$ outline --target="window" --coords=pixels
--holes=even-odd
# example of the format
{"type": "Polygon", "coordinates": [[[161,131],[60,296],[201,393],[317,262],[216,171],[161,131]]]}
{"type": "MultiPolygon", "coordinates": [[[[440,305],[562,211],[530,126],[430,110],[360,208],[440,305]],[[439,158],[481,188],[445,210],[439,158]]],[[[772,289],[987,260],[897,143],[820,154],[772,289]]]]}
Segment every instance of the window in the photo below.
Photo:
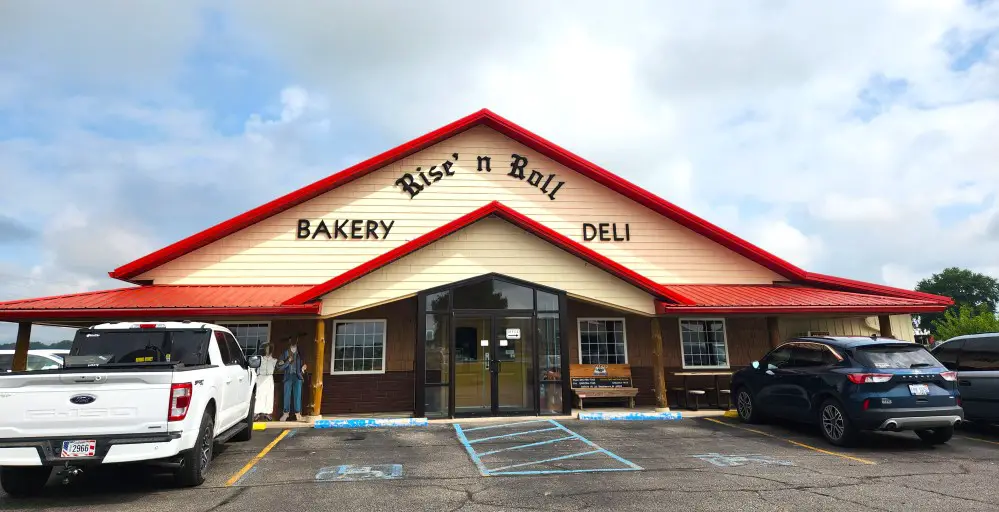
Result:
{"type": "Polygon", "coordinates": [[[794,345],[787,344],[779,347],[768,355],[765,359],[764,362],[766,369],[776,369],[790,366],[792,358],[792,353],[794,345]]]}
{"type": "Polygon", "coordinates": [[[232,332],[243,352],[247,356],[263,354],[263,345],[268,343],[270,324],[266,322],[258,323],[233,323],[219,324],[232,332]]]}
{"type": "Polygon", "coordinates": [[[214,333],[217,344],[218,345],[223,365],[235,365],[239,364],[241,356],[238,351],[234,351],[233,341],[223,331],[215,331],[214,333]]]}
{"type": "Polygon", "coordinates": [[[856,350],[855,357],[860,363],[869,368],[883,369],[887,368],[894,369],[904,369],[926,367],[937,367],[941,364],[922,346],[914,343],[909,343],[905,345],[884,345],[862,346],[856,350]]]}
{"type": "Polygon", "coordinates": [[[579,319],[578,323],[580,360],[582,364],[627,364],[627,357],[625,327],[625,319],[579,319]]]}
{"type": "Polygon", "coordinates": [[[950,370],[957,370],[958,366],[958,361],[961,350],[964,344],[964,340],[956,340],[950,342],[944,343],[940,345],[935,349],[932,352],[936,359],[941,362],[944,366],[950,370]]]}
{"type": "Polygon", "coordinates": [[[811,343],[801,343],[794,345],[792,353],[792,362],[791,366],[804,368],[828,366],[836,364],[840,362],[830,349],[823,345],[811,343]]]}
{"type": "Polygon", "coordinates": [[[684,368],[729,368],[726,340],[724,319],[680,319],[681,343],[684,368]]]}
{"type": "Polygon", "coordinates": [[[332,373],[384,373],[385,356],[386,320],[353,320],[351,321],[338,321],[333,325],[335,330],[332,373]]]}
{"type": "Polygon", "coordinates": [[[468,284],[454,289],[454,309],[534,309],[534,290],[530,288],[511,283],[498,279],[489,279],[468,284]]]}
{"type": "Polygon", "coordinates": [[[959,371],[992,371],[999,370],[999,337],[978,337],[966,339],[959,360],[959,371]]]}

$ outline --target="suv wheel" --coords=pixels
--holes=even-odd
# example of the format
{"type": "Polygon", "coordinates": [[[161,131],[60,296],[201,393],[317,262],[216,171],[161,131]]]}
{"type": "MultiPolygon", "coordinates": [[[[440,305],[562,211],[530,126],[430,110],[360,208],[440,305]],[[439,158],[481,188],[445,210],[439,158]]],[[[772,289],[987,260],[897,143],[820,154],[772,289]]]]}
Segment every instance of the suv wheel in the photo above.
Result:
{"type": "Polygon", "coordinates": [[[820,427],[824,436],[830,443],[840,446],[848,446],[856,442],[857,430],[845,412],[841,404],[837,400],[828,399],[821,405],[819,413],[819,419],[820,427]]]}
{"type": "Polygon", "coordinates": [[[0,487],[10,496],[16,498],[23,498],[38,495],[42,490],[48,481],[52,471],[52,466],[21,466],[15,467],[10,466],[0,468],[0,487]]]}
{"type": "Polygon", "coordinates": [[[761,415],[757,408],[753,397],[748,387],[740,387],[736,394],[736,407],[740,420],[745,423],[759,423],[761,420],[761,415]]]}
{"type": "Polygon", "coordinates": [[[953,435],[954,431],[954,427],[938,427],[938,428],[919,430],[914,431],[924,442],[932,445],[943,444],[949,441],[953,435]]]}

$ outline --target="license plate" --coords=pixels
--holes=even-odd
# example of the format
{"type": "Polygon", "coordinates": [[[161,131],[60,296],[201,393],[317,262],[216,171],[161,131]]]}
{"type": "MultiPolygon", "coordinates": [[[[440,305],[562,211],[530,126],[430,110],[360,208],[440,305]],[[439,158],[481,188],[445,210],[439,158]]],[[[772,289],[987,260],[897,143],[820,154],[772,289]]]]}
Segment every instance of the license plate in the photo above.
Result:
{"type": "Polygon", "coordinates": [[[62,447],[61,454],[61,458],[92,457],[96,455],[96,440],[82,440],[80,441],[64,441],[62,447]]]}
{"type": "Polygon", "coordinates": [[[926,384],[909,384],[910,394],[916,396],[924,396],[929,394],[929,386],[926,384]]]}

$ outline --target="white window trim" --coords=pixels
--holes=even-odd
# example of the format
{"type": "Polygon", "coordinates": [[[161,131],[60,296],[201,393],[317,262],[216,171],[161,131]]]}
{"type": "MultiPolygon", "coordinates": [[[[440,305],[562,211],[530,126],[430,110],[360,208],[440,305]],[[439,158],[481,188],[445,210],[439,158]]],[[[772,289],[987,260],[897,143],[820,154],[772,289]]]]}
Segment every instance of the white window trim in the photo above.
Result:
{"type": "Polygon", "coordinates": [[[351,375],[374,374],[382,374],[386,373],[387,342],[387,319],[364,319],[359,318],[355,319],[334,320],[333,327],[330,351],[331,349],[330,360],[330,375],[351,375]],[[383,325],[382,354],[382,361],[381,370],[359,371],[335,371],[336,339],[337,328],[338,324],[358,323],[360,322],[379,322],[383,325]]]}
{"type": "Polygon", "coordinates": [[[683,369],[702,369],[706,370],[715,369],[731,369],[731,361],[729,353],[727,328],[727,324],[724,318],[708,317],[683,317],[678,319],[678,333],[681,352],[681,363],[683,369]],[[682,323],[685,321],[722,321],[724,341],[726,365],[704,366],[700,365],[688,366],[685,361],[685,356],[683,344],[683,334],[682,323]]]}
{"type": "MultiPolygon", "coordinates": [[[[585,321],[618,321],[622,322],[622,333],[624,337],[624,350],[625,362],[622,364],[629,364],[627,326],[626,319],[623,317],[581,317],[577,319],[577,352],[579,364],[582,364],[582,351],[581,336],[582,332],[580,328],[580,324],[585,321]]],[[[612,363],[616,365],[620,363],[612,363]]]]}
{"type": "MultiPolygon", "coordinates": [[[[268,320],[262,320],[260,321],[234,321],[228,322],[222,321],[215,324],[224,328],[230,332],[238,343],[239,339],[229,326],[248,325],[266,325],[267,327],[265,343],[271,344],[273,350],[274,347],[271,341],[272,322],[268,320]]],[[[244,349],[244,357],[250,357],[246,355],[244,349]]],[[[272,357],[275,357],[273,353],[272,351],[272,357]]],[[[262,351],[259,355],[263,355],[262,351]]]]}

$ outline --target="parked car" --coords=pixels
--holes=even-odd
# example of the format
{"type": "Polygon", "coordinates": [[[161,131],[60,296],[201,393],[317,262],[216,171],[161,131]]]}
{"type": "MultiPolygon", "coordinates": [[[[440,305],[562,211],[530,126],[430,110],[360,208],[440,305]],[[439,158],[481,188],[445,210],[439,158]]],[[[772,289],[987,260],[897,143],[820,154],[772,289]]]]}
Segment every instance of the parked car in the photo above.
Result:
{"type": "Polygon", "coordinates": [[[961,393],[964,411],[967,419],[984,423],[999,422],[999,332],[982,334],[961,336],[950,339],[934,348],[932,354],[949,369],[958,372],[958,387],[961,393]]]}
{"type": "MultiPolygon", "coordinates": [[[[28,352],[26,368],[29,371],[58,368],[63,365],[63,355],[69,350],[45,349],[33,349],[28,352]]],[[[11,372],[13,366],[14,350],[0,350],[0,372],[11,372]]]]}
{"type": "Polygon", "coordinates": [[[255,370],[260,364],[259,356],[245,357],[231,332],[217,325],[185,322],[147,323],[124,322],[100,325],[78,331],[64,365],[58,368],[0,374],[0,475],[0,485],[7,494],[17,497],[37,494],[44,486],[56,466],[68,479],[92,465],[155,461],[159,465],[173,469],[178,485],[193,486],[202,484],[211,464],[215,443],[250,440],[255,396],[255,370]]]}
{"type": "Polygon", "coordinates": [[[963,418],[956,372],[948,370],[921,345],[876,337],[807,337],[794,339],[777,347],[751,366],[733,374],[732,388],[738,414],[742,421],[751,423],[774,417],[818,424],[827,441],[837,445],[849,445],[855,441],[860,431],[872,430],[893,431],[913,430],[924,441],[931,444],[945,443],[952,437],[954,428],[963,418]]]}

